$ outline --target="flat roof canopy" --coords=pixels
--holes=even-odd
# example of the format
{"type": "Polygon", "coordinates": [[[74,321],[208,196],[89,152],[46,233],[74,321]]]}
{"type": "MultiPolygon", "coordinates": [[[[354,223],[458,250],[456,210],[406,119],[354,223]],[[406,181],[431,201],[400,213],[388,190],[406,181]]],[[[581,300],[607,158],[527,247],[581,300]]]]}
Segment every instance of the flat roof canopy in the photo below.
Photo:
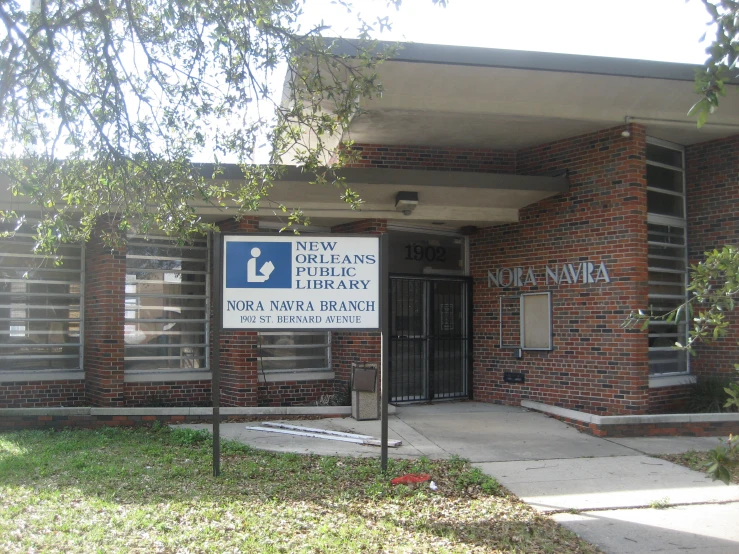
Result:
{"type": "MultiPolygon", "coordinates": [[[[718,110],[700,130],[687,112],[700,97],[694,92],[695,65],[575,55],[422,44],[402,44],[398,54],[378,67],[379,80],[385,88],[382,97],[362,101],[362,112],[356,116],[346,138],[362,143],[515,150],[624,124],[626,115],[645,126],[649,136],[685,145],[739,134],[739,86],[731,84],[718,110]]],[[[352,41],[341,41],[338,52],[351,55],[355,50],[352,41]]]]}
{"type": "MultiPolygon", "coordinates": [[[[450,230],[472,225],[481,227],[518,221],[518,209],[540,200],[568,190],[567,176],[533,176],[445,171],[348,168],[339,172],[364,201],[356,212],[340,199],[340,189],[330,185],[321,186],[308,184],[312,177],[294,166],[288,168],[286,173],[269,194],[271,199],[291,207],[300,207],[315,225],[330,226],[358,219],[387,219],[419,226],[444,224],[437,228],[450,230]],[[400,191],[417,192],[418,204],[408,216],[400,208],[396,209],[396,196],[400,191]]],[[[265,206],[255,215],[277,221],[282,214],[276,209],[265,206]]],[[[224,219],[224,212],[205,208],[201,212],[206,217],[224,219]]]]}
{"type": "MultiPolygon", "coordinates": [[[[421,226],[436,224],[437,229],[454,230],[468,225],[483,226],[518,221],[518,209],[535,202],[568,190],[567,176],[530,176],[444,171],[349,168],[339,172],[364,201],[358,210],[353,210],[340,198],[341,190],[331,185],[310,185],[311,175],[294,166],[287,166],[284,174],[269,193],[269,199],[276,203],[283,203],[290,208],[301,208],[315,225],[331,226],[359,219],[388,219],[421,226]],[[418,204],[408,216],[396,207],[396,196],[400,191],[417,192],[418,204]]],[[[27,212],[30,207],[25,197],[12,198],[4,179],[0,178],[0,203],[27,212]]],[[[201,204],[196,211],[207,221],[219,221],[235,216],[235,211],[201,204]]],[[[285,215],[275,205],[266,203],[254,214],[269,221],[283,221],[285,215]]],[[[238,166],[224,166],[220,181],[237,181],[243,177],[238,166]]],[[[206,165],[199,167],[204,175],[212,175],[213,166],[206,165]]]]}

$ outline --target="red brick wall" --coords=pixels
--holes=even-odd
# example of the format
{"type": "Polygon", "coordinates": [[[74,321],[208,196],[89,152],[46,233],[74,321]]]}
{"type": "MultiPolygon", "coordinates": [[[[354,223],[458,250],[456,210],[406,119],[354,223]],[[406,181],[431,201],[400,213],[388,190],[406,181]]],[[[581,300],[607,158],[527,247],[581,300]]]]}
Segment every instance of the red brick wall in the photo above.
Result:
{"type": "Polygon", "coordinates": [[[78,407],[86,405],[85,396],[85,385],[83,380],[58,380],[56,381],[28,382],[6,382],[0,383],[0,408],[59,407],[78,407]]]}
{"type": "Polygon", "coordinates": [[[92,406],[118,407],[124,405],[124,307],[126,260],[125,247],[118,251],[114,251],[99,238],[109,221],[103,221],[98,225],[86,247],[85,253],[84,352],[85,385],[88,404],[92,406]]]}
{"type": "Polygon", "coordinates": [[[677,386],[651,388],[649,391],[649,405],[648,414],[670,414],[685,413],[688,399],[693,389],[693,385],[679,385],[677,386]]]}
{"type": "MultiPolygon", "coordinates": [[[[257,394],[258,388],[257,365],[257,348],[258,334],[254,331],[243,331],[223,330],[221,334],[220,347],[221,355],[220,377],[221,381],[220,396],[222,406],[258,406],[257,394]]],[[[239,220],[228,220],[217,223],[222,233],[254,233],[259,231],[258,217],[245,217],[239,220]]],[[[212,286],[217,285],[213,281],[212,286]]]]}
{"type": "Polygon", "coordinates": [[[198,381],[131,383],[124,383],[125,407],[176,407],[199,406],[211,406],[211,380],[200,380],[198,381]]]}
{"type": "Polygon", "coordinates": [[[473,303],[474,357],[473,391],[476,400],[514,404],[526,399],[598,414],[642,414],[648,411],[647,339],[640,330],[625,330],[620,327],[631,310],[647,307],[647,270],[645,133],[643,128],[633,125],[631,138],[621,138],[622,127],[607,130],[523,150],[517,153],[518,174],[536,174],[565,169],[569,171],[570,191],[521,209],[519,223],[483,229],[471,237],[471,271],[474,281],[473,303]],[[526,351],[521,360],[515,360],[512,350],[499,348],[499,297],[518,292],[552,291],[553,313],[553,352],[526,351]],[[545,285],[541,279],[538,287],[488,288],[487,271],[493,268],[531,266],[541,273],[546,265],[587,261],[607,263],[611,283],[545,285]],[[502,382],[505,371],[525,373],[525,384],[509,384],[502,382]]]}
{"type": "MultiPolygon", "coordinates": [[[[381,362],[381,332],[342,331],[332,333],[332,368],[335,373],[337,392],[349,387],[351,382],[351,364],[361,362],[376,363],[379,369],[381,362]]],[[[366,234],[375,235],[387,233],[387,220],[367,219],[333,227],[331,233],[344,234],[366,234]]]]}
{"type": "MultiPolygon", "coordinates": [[[[730,138],[693,145],[686,148],[686,169],[689,256],[692,264],[704,259],[704,252],[728,245],[739,246],[739,135],[730,138]]],[[[728,335],[716,343],[699,345],[696,349],[697,355],[691,361],[692,372],[698,375],[720,375],[726,377],[737,376],[732,365],[739,362],[739,312],[735,312],[728,317],[731,323],[728,335]]]]}
{"type": "Polygon", "coordinates": [[[356,144],[351,148],[359,153],[359,160],[347,167],[381,168],[421,170],[435,170],[490,173],[515,173],[516,154],[512,151],[448,148],[440,148],[416,146],[393,146],[374,144],[356,144]]]}
{"type": "Polygon", "coordinates": [[[380,369],[381,359],[381,334],[376,332],[343,331],[345,332],[333,332],[332,337],[332,367],[335,373],[336,387],[349,387],[351,382],[351,373],[352,363],[375,363],[380,369]]]}
{"type": "Polygon", "coordinates": [[[294,380],[280,382],[260,383],[258,390],[258,407],[305,406],[310,404],[314,404],[323,397],[334,395],[334,380],[322,380],[300,381],[294,380]]]}

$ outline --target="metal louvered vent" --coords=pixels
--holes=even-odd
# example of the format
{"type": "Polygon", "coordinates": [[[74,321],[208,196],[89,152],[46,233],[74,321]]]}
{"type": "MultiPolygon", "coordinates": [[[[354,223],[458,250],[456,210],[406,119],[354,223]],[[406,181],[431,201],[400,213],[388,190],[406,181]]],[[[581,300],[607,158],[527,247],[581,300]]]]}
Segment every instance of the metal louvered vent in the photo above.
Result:
{"type": "Polygon", "coordinates": [[[125,370],[200,369],[206,370],[209,366],[207,338],[209,333],[209,298],[210,282],[207,270],[209,251],[206,239],[180,246],[166,237],[145,237],[132,235],[127,245],[125,297],[125,370]]]}
{"type": "Polygon", "coordinates": [[[279,331],[277,332],[259,332],[259,339],[258,360],[260,372],[330,371],[330,333],[324,332],[291,332],[279,331]]]}
{"type": "MultiPolygon", "coordinates": [[[[680,146],[649,139],[647,150],[648,234],[649,303],[652,314],[656,316],[667,314],[685,301],[688,275],[686,214],[683,150],[680,146]]],[[[687,325],[684,318],[678,322],[656,319],[649,322],[649,366],[651,375],[682,373],[688,372],[688,357],[686,352],[673,347],[678,342],[685,343],[687,325]]]]}
{"type": "Polygon", "coordinates": [[[17,233],[12,237],[0,240],[0,370],[81,370],[81,344],[82,328],[81,311],[83,251],[79,245],[67,245],[60,247],[57,257],[47,257],[33,251],[34,241],[30,233],[17,233]]]}

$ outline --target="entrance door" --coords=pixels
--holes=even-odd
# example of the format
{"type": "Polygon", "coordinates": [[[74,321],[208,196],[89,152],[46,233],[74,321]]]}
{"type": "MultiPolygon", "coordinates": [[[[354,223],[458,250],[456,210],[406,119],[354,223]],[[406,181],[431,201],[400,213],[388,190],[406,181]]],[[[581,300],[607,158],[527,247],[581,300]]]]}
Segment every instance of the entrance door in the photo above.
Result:
{"type": "Polygon", "coordinates": [[[392,402],[421,401],[445,398],[463,398],[469,396],[469,380],[471,336],[469,278],[390,277],[391,331],[391,362],[390,366],[391,398],[392,402]]]}

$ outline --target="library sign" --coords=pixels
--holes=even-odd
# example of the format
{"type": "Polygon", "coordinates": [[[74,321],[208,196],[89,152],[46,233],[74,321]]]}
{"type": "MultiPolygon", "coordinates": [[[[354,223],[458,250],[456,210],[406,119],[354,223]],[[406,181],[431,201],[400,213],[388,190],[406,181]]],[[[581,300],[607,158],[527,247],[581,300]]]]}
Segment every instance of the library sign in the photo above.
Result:
{"type": "Polygon", "coordinates": [[[223,274],[223,327],[229,329],[378,329],[380,325],[379,311],[380,283],[379,237],[308,237],[298,236],[288,237],[229,235],[224,237],[223,274]]]}
{"type": "Polygon", "coordinates": [[[611,281],[605,262],[596,263],[589,261],[582,262],[548,265],[537,271],[532,267],[510,267],[488,270],[488,288],[497,287],[501,288],[546,285],[570,285],[581,284],[610,283],[611,281]]]}

